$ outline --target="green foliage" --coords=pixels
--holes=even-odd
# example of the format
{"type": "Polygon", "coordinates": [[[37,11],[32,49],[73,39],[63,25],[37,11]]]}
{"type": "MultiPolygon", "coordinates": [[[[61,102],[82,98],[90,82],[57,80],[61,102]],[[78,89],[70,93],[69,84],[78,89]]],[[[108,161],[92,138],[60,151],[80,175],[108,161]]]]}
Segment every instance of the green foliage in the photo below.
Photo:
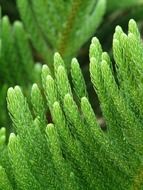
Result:
{"type": "Polygon", "coordinates": [[[141,190],[143,187],[143,145],[142,112],[143,108],[142,101],[142,95],[143,45],[135,22],[130,19],[129,27],[127,36],[122,30],[121,27],[117,26],[113,40],[113,51],[115,63],[115,70],[107,53],[103,51],[98,38],[93,38],[90,48],[90,73],[92,83],[100,101],[102,110],[107,127],[106,131],[101,130],[93,110],[89,102],[84,79],[77,60],[73,59],[71,65],[71,76],[73,83],[71,88],[64,62],[57,52],[54,57],[54,75],[52,75],[48,66],[44,65],[42,69],[42,82],[45,96],[43,96],[39,87],[34,83],[31,93],[31,103],[29,105],[19,86],[9,88],[7,96],[8,107],[15,130],[10,136],[8,146],[4,144],[5,136],[3,127],[0,131],[0,146],[1,150],[0,161],[0,174],[1,178],[0,189],[7,190],[11,189],[18,190],[45,190],[49,189],[80,190],[95,190],[116,190],[141,190]],[[50,110],[51,118],[46,118],[48,109],[50,110]],[[114,71],[117,73],[116,79],[114,71]],[[78,98],[78,105],[76,101],[78,98]]]}
{"type": "Polygon", "coordinates": [[[109,11],[113,11],[121,9],[129,8],[133,7],[137,5],[143,5],[143,0],[125,0],[127,1],[122,0],[118,1],[112,0],[107,0],[107,10],[109,11]]]}
{"type": "Polygon", "coordinates": [[[21,22],[16,20],[12,26],[7,16],[3,16],[1,20],[1,31],[0,38],[1,44],[0,67],[0,93],[1,105],[4,109],[0,111],[0,125],[2,126],[6,126],[7,121],[8,123],[8,118],[6,112],[6,93],[8,86],[13,86],[17,84],[21,85],[24,88],[28,88],[25,90],[25,94],[29,87],[31,82],[37,80],[38,81],[38,71],[41,66],[37,65],[34,65],[34,62],[31,50],[29,45],[28,38],[28,37],[23,28],[23,26],[21,22]]]}
{"type": "MultiPolygon", "coordinates": [[[[21,85],[24,89],[24,93],[27,93],[29,87],[33,81],[37,82],[39,66],[34,66],[34,62],[33,57],[31,50],[32,48],[36,60],[48,64],[52,70],[54,66],[50,64],[53,62],[53,55],[55,51],[59,51],[62,55],[67,65],[73,56],[77,55],[78,52],[81,47],[93,34],[95,30],[100,23],[102,19],[103,15],[105,11],[105,0],[89,1],[70,1],[66,2],[62,1],[45,1],[41,0],[31,1],[25,0],[19,1],[17,0],[17,3],[20,14],[23,21],[23,25],[20,21],[16,21],[11,25],[8,17],[4,16],[1,20],[1,32],[0,36],[1,42],[0,46],[1,50],[0,61],[0,99],[2,99],[0,104],[3,108],[3,113],[0,112],[0,126],[6,126],[9,120],[7,113],[5,97],[7,88],[9,86],[13,86],[17,84],[21,85]],[[29,41],[32,44],[29,47],[29,41]],[[87,27],[90,23],[91,27],[87,27]]],[[[15,3],[9,0],[5,4],[2,0],[3,12],[5,12],[9,7],[13,8],[8,13],[13,15],[15,3]]]]}
{"type": "MultiPolygon", "coordinates": [[[[24,90],[27,94],[28,88],[34,80],[36,83],[39,75],[34,73],[39,72],[40,66],[38,65],[34,66],[34,60],[47,64],[52,71],[53,68],[53,54],[57,51],[61,54],[65,62],[66,68],[70,68],[70,61],[72,57],[79,55],[79,51],[85,42],[94,34],[102,19],[105,12],[110,13],[116,11],[118,12],[118,8],[124,9],[136,5],[139,9],[142,2],[142,0],[134,1],[135,0],[121,1],[121,2],[109,0],[95,0],[85,1],[78,0],[60,1],[38,0],[32,1],[26,0],[17,0],[17,10],[16,7],[16,0],[2,0],[1,3],[3,15],[8,14],[11,21],[5,16],[1,19],[0,46],[1,53],[0,58],[0,99],[2,99],[0,104],[3,108],[3,113],[0,112],[0,126],[6,126],[9,120],[7,114],[5,96],[7,87],[16,85],[17,84],[21,85],[24,90]],[[14,24],[10,24],[15,18],[19,19],[18,10],[19,10],[23,24],[19,21],[15,21],[14,24]]],[[[106,39],[114,26],[111,27],[109,24],[103,24],[101,35],[104,36],[104,31],[106,31],[106,39]]],[[[88,92],[82,91],[76,93],[80,95],[88,92]]],[[[136,11],[141,18],[142,9],[140,11],[136,11]]],[[[81,85],[84,85],[82,81],[79,81],[81,85]]],[[[79,87],[75,87],[75,91],[77,91],[79,87]]],[[[107,43],[105,39],[102,40],[107,43]]]]}
{"type": "Polygon", "coordinates": [[[67,64],[68,64],[72,57],[76,55],[81,47],[93,34],[95,30],[100,23],[102,19],[103,15],[105,11],[105,0],[92,0],[88,1],[74,0],[65,1],[61,0],[60,1],[40,0],[33,1],[23,0],[17,0],[17,2],[21,17],[35,49],[36,49],[44,61],[50,65],[53,57],[53,53],[56,51],[60,52],[67,64]]]}
{"type": "Polygon", "coordinates": [[[31,72],[33,70],[34,64],[34,63],[31,51],[29,45],[27,35],[24,30],[21,22],[16,20],[12,27],[7,16],[4,17],[3,17],[1,22],[2,28],[1,35],[2,49],[1,54],[2,52],[1,59],[1,71],[0,69],[1,75],[1,84],[6,83],[12,85],[14,85],[20,83],[20,85],[25,86],[27,85],[27,81],[31,81],[32,83],[33,77],[33,76],[31,72]]]}

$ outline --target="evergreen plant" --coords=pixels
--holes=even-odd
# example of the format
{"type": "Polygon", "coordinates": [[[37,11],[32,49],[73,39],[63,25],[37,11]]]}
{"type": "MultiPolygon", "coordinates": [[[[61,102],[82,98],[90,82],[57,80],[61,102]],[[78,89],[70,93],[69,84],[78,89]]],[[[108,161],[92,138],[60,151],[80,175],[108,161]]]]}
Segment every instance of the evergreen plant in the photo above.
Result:
{"type": "Polygon", "coordinates": [[[19,86],[9,88],[7,95],[8,108],[13,124],[15,131],[10,134],[8,144],[5,143],[5,129],[1,127],[0,134],[0,147],[1,151],[0,158],[0,190],[75,190],[143,190],[143,127],[142,129],[143,121],[142,115],[143,109],[142,96],[143,90],[143,46],[138,29],[134,20],[129,20],[128,34],[125,34],[120,26],[117,25],[113,39],[113,53],[115,64],[114,66],[108,53],[103,51],[99,41],[95,36],[92,40],[89,53],[90,61],[90,75],[93,86],[98,96],[103,114],[106,124],[106,131],[102,130],[98,123],[94,112],[89,101],[85,83],[79,64],[76,58],[72,59],[70,70],[72,81],[72,85],[70,84],[67,69],[63,60],[59,53],[55,53],[54,58],[54,74],[47,65],[43,65],[41,74],[43,90],[40,89],[37,84],[33,85],[31,91],[31,100],[29,103],[19,86]],[[51,117],[47,119],[47,112],[51,112],[51,117]],[[77,99],[81,102],[77,105],[77,99]]]}

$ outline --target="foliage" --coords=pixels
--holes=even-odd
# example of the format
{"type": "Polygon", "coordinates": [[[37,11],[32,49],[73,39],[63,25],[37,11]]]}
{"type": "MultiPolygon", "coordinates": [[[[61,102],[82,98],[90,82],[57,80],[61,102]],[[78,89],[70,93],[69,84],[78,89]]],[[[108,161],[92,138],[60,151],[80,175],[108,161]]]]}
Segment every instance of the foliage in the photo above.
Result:
{"type": "Polygon", "coordinates": [[[17,84],[21,85],[22,87],[26,89],[25,92],[28,91],[29,86],[32,81],[38,81],[38,65],[34,65],[34,62],[28,40],[28,37],[25,31],[24,31],[22,23],[19,21],[15,21],[13,25],[11,25],[7,16],[3,16],[1,20],[1,33],[0,37],[1,45],[0,50],[1,48],[0,63],[0,97],[3,110],[0,111],[0,125],[5,127],[8,120],[8,118],[6,115],[6,93],[7,89],[9,86],[13,86],[17,84]]]}
{"type": "Polygon", "coordinates": [[[51,61],[53,57],[53,53],[56,51],[60,52],[67,64],[68,64],[72,57],[77,55],[78,52],[81,47],[93,34],[100,23],[102,19],[103,15],[105,11],[105,0],[92,0],[88,1],[84,0],[83,1],[79,0],[73,0],[65,1],[61,0],[56,1],[42,0],[31,1],[27,0],[17,0],[18,7],[22,19],[26,29],[35,48],[38,52],[43,60],[50,65],[52,61],[51,61]]]}
{"type": "Polygon", "coordinates": [[[107,0],[107,7],[108,11],[113,11],[121,9],[129,8],[133,7],[137,5],[141,5],[140,6],[143,4],[143,0],[125,0],[127,1],[122,0],[118,1],[112,0],[107,0]]]}
{"type": "Polygon", "coordinates": [[[1,150],[0,161],[0,174],[1,178],[0,189],[7,190],[31,190],[29,189],[38,190],[56,189],[71,190],[75,189],[92,190],[116,190],[141,190],[143,187],[143,142],[142,113],[143,109],[142,98],[143,89],[142,84],[143,78],[142,74],[143,66],[143,46],[138,29],[134,20],[130,20],[129,27],[127,36],[123,31],[121,27],[117,26],[115,32],[113,39],[113,53],[116,64],[114,69],[108,53],[102,51],[98,38],[93,38],[90,48],[90,73],[92,83],[100,101],[102,110],[107,127],[107,131],[102,131],[98,123],[95,115],[89,101],[84,79],[77,60],[74,58],[71,63],[71,68],[72,88],[68,78],[67,71],[63,60],[57,52],[54,57],[54,75],[52,75],[48,66],[44,65],[42,69],[42,83],[45,96],[43,97],[40,89],[37,84],[34,84],[31,91],[31,103],[28,103],[19,86],[13,88],[9,88],[7,96],[8,107],[15,130],[10,136],[8,145],[5,145],[5,130],[3,127],[0,132],[0,146],[1,150]],[[49,110],[51,114],[51,118],[47,119],[47,111],[49,110]],[[117,79],[113,76],[117,72],[117,79]],[[80,104],[75,103],[78,98],[80,104]]]}
{"type": "MultiPolygon", "coordinates": [[[[9,19],[6,15],[1,20],[1,32],[0,37],[1,41],[0,70],[0,89],[1,107],[4,109],[0,111],[0,126],[5,126],[9,123],[9,119],[7,114],[6,103],[6,91],[9,86],[13,86],[19,84],[24,88],[24,93],[27,93],[28,89],[33,81],[37,81],[38,76],[38,72],[40,65],[34,65],[34,59],[32,54],[32,47],[28,44],[32,42],[32,46],[37,50],[36,56],[40,62],[44,62],[49,65],[51,69],[53,69],[52,62],[54,51],[58,50],[63,56],[66,62],[71,59],[71,57],[77,53],[82,45],[87,41],[87,39],[93,35],[93,33],[101,21],[103,15],[105,11],[105,0],[101,0],[95,1],[91,0],[87,2],[87,1],[67,1],[69,2],[61,1],[60,3],[56,1],[27,1],[29,0],[19,1],[17,0],[18,7],[22,17],[25,29],[24,30],[23,25],[20,21],[16,21],[11,25],[9,19]],[[89,23],[92,27],[88,27],[89,23]]],[[[12,4],[12,1],[9,1],[6,3],[7,7],[12,4]]],[[[2,5],[5,9],[4,3],[2,1],[2,5]]]]}

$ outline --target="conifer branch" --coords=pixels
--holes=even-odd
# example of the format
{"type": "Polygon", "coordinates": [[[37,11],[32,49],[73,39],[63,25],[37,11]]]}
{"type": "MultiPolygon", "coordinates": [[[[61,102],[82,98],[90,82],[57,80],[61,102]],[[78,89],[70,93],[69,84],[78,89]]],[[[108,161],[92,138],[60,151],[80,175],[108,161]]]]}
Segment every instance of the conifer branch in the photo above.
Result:
{"type": "Polygon", "coordinates": [[[101,0],[79,1],[81,0],[75,1],[76,0],[68,1],[62,1],[64,0],[50,2],[49,0],[44,1],[38,0],[34,1],[28,0],[17,0],[17,4],[19,9],[20,14],[27,32],[28,32],[31,41],[34,47],[37,51],[42,57],[44,61],[44,63],[48,63],[52,70],[52,64],[51,66],[53,55],[56,51],[60,52],[68,67],[70,60],[73,56],[76,56],[79,50],[84,43],[90,38],[101,21],[105,10],[105,0],[101,0]],[[78,43],[77,39],[78,37],[78,43]]]}
{"type": "Polygon", "coordinates": [[[73,0],[71,7],[71,9],[68,16],[67,20],[65,24],[65,26],[61,35],[60,36],[58,51],[62,56],[64,55],[66,47],[68,43],[68,39],[70,35],[70,33],[72,30],[75,19],[77,15],[77,13],[80,8],[80,6],[82,2],[81,0],[73,0]]]}
{"type": "Polygon", "coordinates": [[[0,174],[2,181],[0,184],[0,189],[9,190],[16,189],[27,190],[31,189],[36,190],[74,189],[77,190],[84,189],[114,190],[143,189],[142,181],[143,147],[142,139],[143,139],[142,117],[141,112],[143,108],[141,103],[142,97],[142,72],[143,66],[142,62],[143,58],[143,46],[136,24],[134,20],[129,20],[128,34],[124,33],[121,27],[116,28],[113,41],[113,51],[117,76],[116,81],[112,63],[108,54],[102,50],[101,44],[97,38],[93,38],[91,43],[89,55],[90,57],[90,69],[91,81],[101,103],[101,108],[106,122],[107,128],[106,132],[101,129],[87,95],[85,82],[77,60],[73,59],[71,65],[71,76],[73,83],[73,88],[71,86],[65,63],[60,54],[55,53],[54,58],[54,73],[53,75],[48,66],[43,66],[41,75],[44,94],[41,91],[37,84],[33,84],[31,92],[31,100],[27,100],[19,86],[9,88],[7,94],[7,99],[8,109],[14,126],[15,132],[10,134],[8,145],[5,142],[5,128],[0,129],[0,174]],[[51,118],[50,122],[46,119],[47,109],[51,114],[51,118]],[[133,51],[133,43],[135,47],[133,51]],[[128,76],[128,68],[130,72],[128,76]]]}

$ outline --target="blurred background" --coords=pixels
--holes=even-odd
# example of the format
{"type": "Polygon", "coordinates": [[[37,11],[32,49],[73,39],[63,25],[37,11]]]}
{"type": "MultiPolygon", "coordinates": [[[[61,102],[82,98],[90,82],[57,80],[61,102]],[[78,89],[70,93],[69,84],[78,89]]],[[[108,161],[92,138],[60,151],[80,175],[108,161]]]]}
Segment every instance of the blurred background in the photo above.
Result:
{"type": "MultiPolygon", "coordinates": [[[[116,26],[118,25],[122,26],[125,31],[127,30],[128,24],[129,19],[131,18],[135,19],[138,23],[138,25],[142,34],[143,34],[143,0],[125,0],[127,1],[122,0],[118,1],[114,0],[107,0],[107,8],[103,21],[96,31],[95,35],[99,38],[105,50],[109,51],[111,47],[112,43],[112,37],[116,26]]],[[[20,20],[20,18],[18,10],[16,6],[16,0],[0,0],[0,4],[2,9],[2,15],[8,15],[10,19],[11,23],[12,22],[16,20],[20,20]]],[[[86,54],[86,46],[87,48],[88,49],[88,44],[90,43],[90,39],[80,52],[82,56],[86,54]]],[[[88,50],[87,51],[87,56],[88,54],[88,50]]]]}

